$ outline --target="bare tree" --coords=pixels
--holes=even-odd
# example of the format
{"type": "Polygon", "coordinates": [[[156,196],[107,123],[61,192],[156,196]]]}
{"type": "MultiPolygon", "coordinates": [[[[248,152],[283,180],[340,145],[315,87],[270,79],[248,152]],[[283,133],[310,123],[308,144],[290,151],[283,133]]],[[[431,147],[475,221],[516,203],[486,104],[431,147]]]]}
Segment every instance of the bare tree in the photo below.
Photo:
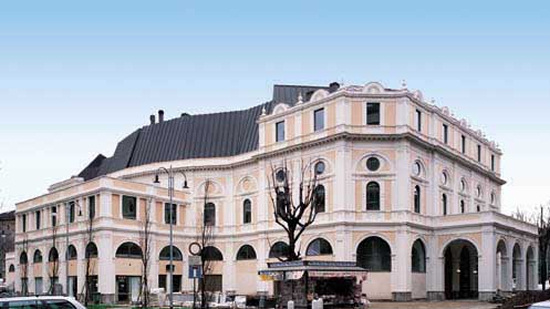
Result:
{"type": "Polygon", "coordinates": [[[85,306],[87,307],[92,300],[92,288],[93,280],[92,276],[94,272],[95,264],[95,259],[93,259],[98,257],[94,255],[93,256],[92,252],[88,252],[89,247],[94,241],[94,234],[93,223],[95,216],[91,207],[88,208],[87,231],[87,242],[85,248],[85,258],[86,266],[85,283],[82,287],[84,291],[82,293],[85,306]]]}
{"type": "Polygon", "coordinates": [[[140,299],[141,305],[146,309],[149,305],[149,298],[150,294],[148,282],[149,280],[149,271],[152,248],[152,230],[151,232],[152,225],[151,210],[153,201],[151,197],[146,204],[143,221],[141,223],[142,227],[140,233],[140,245],[142,249],[142,255],[141,259],[142,265],[142,274],[140,292],[140,299]]]}
{"type": "MultiPolygon", "coordinates": [[[[48,253],[48,263],[51,269],[48,271],[49,279],[50,284],[48,294],[52,295],[56,292],[55,289],[56,280],[58,279],[59,267],[59,256],[50,256],[51,250],[55,249],[57,251],[56,245],[57,235],[57,222],[54,222],[57,220],[57,216],[52,214],[52,220],[52,247],[48,253]]],[[[55,207],[56,211],[57,211],[57,205],[55,207]]]]}
{"type": "Polygon", "coordinates": [[[276,170],[272,165],[269,179],[270,186],[273,190],[270,194],[275,222],[285,230],[288,240],[288,251],[285,257],[277,257],[282,261],[293,261],[301,259],[300,249],[297,245],[300,238],[306,229],[314,223],[318,212],[319,207],[323,201],[317,194],[317,189],[318,181],[317,176],[310,163],[304,165],[302,161],[300,164],[298,184],[294,186],[292,179],[293,175],[291,170],[285,161],[282,167],[276,170]],[[293,193],[294,188],[298,190],[297,194],[293,193]]]}
{"type": "Polygon", "coordinates": [[[28,239],[26,235],[25,233],[21,242],[21,254],[23,253],[24,252],[26,256],[26,260],[25,261],[21,261],[21,255],[20,256],[20,262],[21,272],[20,276],[22,284],[21,287],[21,291],[22,295],[26,296],[28,293],[28,268],[29,260],[28,243],[28,239]]]}
{"type": "Polygon", "coordinates": [[[198,222],[197,228],[198,230],[196,241],[200,246],[201,250],[200,254],[201,258],[202,277],[199,283],[201,294],[201,308],[208,308],[207,293],[211,285],[210,279],[211,279],[209,275],[212,273],[212,260],[210,255],[210,247],[212,244],[214,237],[215,222],[212,221],[212,219],[207,212],[209,207],[209,193],[212,185],[211,181],[207,179],[204,186],[204,193],[202,209],[198,214],[197,222],[198,222]]]}

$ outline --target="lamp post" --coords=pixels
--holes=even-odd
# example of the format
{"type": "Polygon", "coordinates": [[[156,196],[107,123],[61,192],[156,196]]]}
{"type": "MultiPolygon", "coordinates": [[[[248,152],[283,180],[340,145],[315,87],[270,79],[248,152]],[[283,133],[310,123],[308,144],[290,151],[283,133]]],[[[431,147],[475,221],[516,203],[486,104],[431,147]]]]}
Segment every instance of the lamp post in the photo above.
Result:
{"type": "Polygon", "coordinates": [[[163,167],[158,169],[155,175],[154,182],[156,184],[160,184],[159,175],[161,173],[166,173],[168,176],[168,183],[169,205],[169,226],[170,224],[169,239],[169,284],[166,286],[169,290],[169,308],[173,309],[173,205],[174,183],[174,174],[177,173],[181,174],[184,178],[183,189],[188,189],[187,178],[185,173],[181,171],[174,171],[171,164],[168,169],[163,167]]]}
{"type": "MultiPolygon", "coordinates": [[[[69,214],[70,216],[70,203],[72,202],[66,203],[68,202],[64,203],[65,207],[65,216],[66,222],[65,221],[66,230],[66,241],[65,258],[66,270],[65,268],[66,282],[66,289],[67,297],[69,294],[69,262],[68,258],[69,238],[69,227],[70,219],[69,214]]],[[[78,207],[79,211],[78,216],[80,217],[82,214],[82,210],[78,202],[78,200],[74,200],[74,207],[78,207]]],[[[57,217],[57,213],[56,213],[52,216],[57,217]]]]}
{"type": "Polygon", "coordinates": [[[7,235],[6,234],[4,230],[1,230],[0,241],[1,241],[0,248],[1,267],[2,267],[0,271],[1,271],[1,275],[3,280],[6,281],[5,274],[6,274],[5,251],[4,249],[5,245],[5,239],[7,235]]]}

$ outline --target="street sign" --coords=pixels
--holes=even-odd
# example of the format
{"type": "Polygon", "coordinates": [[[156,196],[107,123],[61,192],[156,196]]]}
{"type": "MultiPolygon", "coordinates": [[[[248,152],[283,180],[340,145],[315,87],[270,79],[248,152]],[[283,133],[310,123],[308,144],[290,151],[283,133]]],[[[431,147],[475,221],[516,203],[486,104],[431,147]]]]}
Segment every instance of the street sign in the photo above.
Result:
{"type": "Polygon", "coordinates": [[[197,266],[202,265],[201,257],[199,256],[188,256],[188,261],[190,266],[197,266]]]}
{"type": "Polygon", "coordinates": [[[190,264],[189,269],[188,278],[191,279],[198,278],[202,278],[202,267],[200,266],[191,266],[190,264]]]}

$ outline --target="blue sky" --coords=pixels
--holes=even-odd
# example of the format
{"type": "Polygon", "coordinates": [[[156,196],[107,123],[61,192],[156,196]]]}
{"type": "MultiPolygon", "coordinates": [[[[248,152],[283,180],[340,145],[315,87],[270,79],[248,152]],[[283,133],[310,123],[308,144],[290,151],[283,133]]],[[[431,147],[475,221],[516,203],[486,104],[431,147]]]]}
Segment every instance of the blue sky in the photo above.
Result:
{"type": "Polygon", "coordinates": [[[77,173],[99,152],[110,156],[120,138],[148,122],[148,115],[163,107],[169,119],[183,112],[201,113],[244,108],[269,100],[273,83],[326,84],[332,81],[343,81],[347,84],[363,84],[369,81],[379,81],[390,87],[398,87],[404,78],[410,89],[420,89],[428,99],[433,97],[439,106],[449,106],[458,117],[464,117],[500,144],[503,151],[503,177],[509,182],[504,188],[503,202],[506,213],[519,206],[532,207],[550,201],[550,142],[550,4],[546,1],[333,1],[327,2],[267,1],[21,1],[0,1],[0,191],[7,209],[17,202],[45,192],[49,185],[77,173]]]}

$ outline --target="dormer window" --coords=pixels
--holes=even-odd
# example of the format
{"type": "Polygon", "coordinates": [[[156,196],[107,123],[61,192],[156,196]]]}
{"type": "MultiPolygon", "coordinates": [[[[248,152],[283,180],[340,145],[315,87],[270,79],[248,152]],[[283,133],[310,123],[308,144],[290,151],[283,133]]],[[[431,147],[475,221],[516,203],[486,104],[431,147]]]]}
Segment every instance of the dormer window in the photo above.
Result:
{"type": "Polygon", "coordinates": [[[422,131],[422,114],[420,110],[416,110],[416,117],[417,131],[420,132],[422,131]]]}
{"type": "Polygon", "coordinates": [[[322,108],[314,111],[314,131],[319,131],[324,129],[325,128],[324,113],[324,108],[322,108]]]}
{"type": "Polygon", "coordinates": [[[478,162],[481,162],[481,145],[477,145],[477,158],[478,162]]]}
{"type": "Polygon", "coordinates": [[[285,122],[283,121],[281,121],[276,123],[276,142],[280,142],[285,140],[285,122]]]}
{"type": "Polygon", "coordinates": [[[367,103],[367,125],[380,125],[380,103],[367,103]]]}

